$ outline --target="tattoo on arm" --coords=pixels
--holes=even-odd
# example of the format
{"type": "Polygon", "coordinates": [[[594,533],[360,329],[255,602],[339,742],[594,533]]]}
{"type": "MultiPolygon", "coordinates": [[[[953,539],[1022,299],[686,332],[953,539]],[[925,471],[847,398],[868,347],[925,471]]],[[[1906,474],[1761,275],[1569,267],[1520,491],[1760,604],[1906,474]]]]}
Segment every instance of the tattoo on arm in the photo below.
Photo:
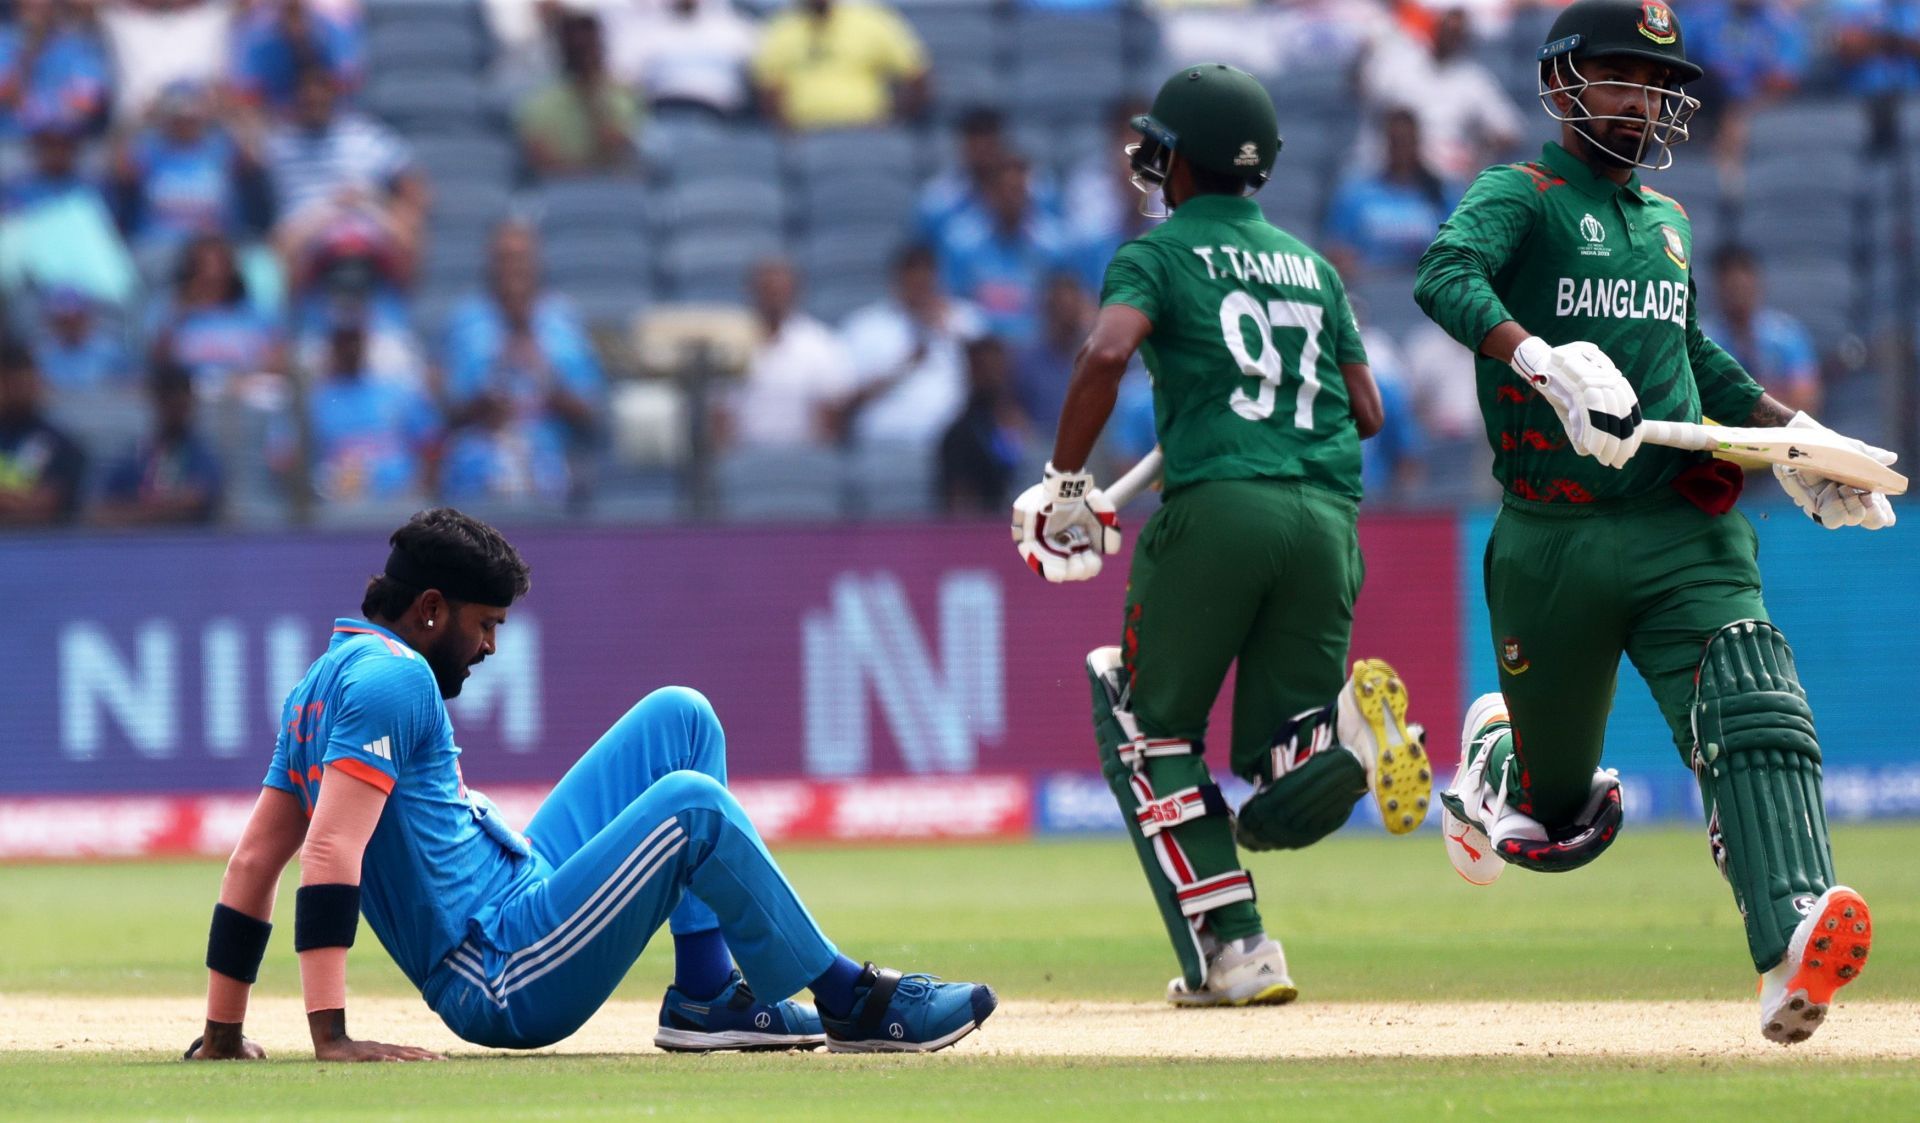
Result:
{"type": "Polygon", "coordinates": [[[1797,412],[1769,396],[1763,394],[1756,404],[1752,413],[1746,422],[1748,426],[1765,428],[1787,426],[1797,412]]]}

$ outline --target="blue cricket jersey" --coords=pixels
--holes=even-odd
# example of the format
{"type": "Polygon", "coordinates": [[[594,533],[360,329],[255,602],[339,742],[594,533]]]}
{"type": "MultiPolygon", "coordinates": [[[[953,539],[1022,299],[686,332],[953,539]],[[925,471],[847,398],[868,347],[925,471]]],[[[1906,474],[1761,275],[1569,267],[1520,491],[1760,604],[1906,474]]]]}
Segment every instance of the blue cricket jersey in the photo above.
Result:
{"type": "Polygon", "coordinates": [[[451,722],[426,659],[390,632],[364,620],[337,619],[327,651],[315,661],[283,705],[281,726],[265,785],[299,795],[310,818],[319,799],[323,770],[329,765],[388,792],[388,800],[366,850],[362,868],[362,909],[369,927],[416,987],[468,933],[468,920],[485,905],[500,900],[521,877],[531,875],[525,840],[504,825],[485,797],[468,793],[462,780],[451,722]]]}

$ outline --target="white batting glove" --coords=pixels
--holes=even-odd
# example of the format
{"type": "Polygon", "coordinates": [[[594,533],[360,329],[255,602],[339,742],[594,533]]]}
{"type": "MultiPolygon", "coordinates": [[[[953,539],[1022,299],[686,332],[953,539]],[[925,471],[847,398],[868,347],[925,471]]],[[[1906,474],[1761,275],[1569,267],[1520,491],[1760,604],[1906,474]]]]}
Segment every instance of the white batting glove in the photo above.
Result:
{"type": "MultiPolygon", "coordinates": [[[[1895,524],[1896,517],[1885,494],[1844,485],[1812,472],[1784,465],[1774,465],[1775,478],[1792,501],[1818,524],[1828,529],[1856,526],[1875,531],[1895,524]]],[[[1886,466],[1898,460],[1896,453],[1847,438],[1856,449],[1886,466]]],[[[1797,412],[1786,427],[1815,429],[1832,432],[1804,412],[1797,412]]]]}
{"type": "Polygon", "coordinates": [[[1093,476],[1085,471],[1061,473],[1048,463],[1042,483],[1025,490],[1014,504],[1012,530],[1020,555],[1034,571],[1050,582],[1084,581],[1099,575],[1104,556],[1120,552],[1122,541],[1116,512],[1102,491],[1093,486],[1093,476]]]}
{"type": "Polygon", "coordinates": [[[1550,402],[1564,425],[1572,449],[1614,469],[1622,468],[1639,448],[1641,415],[1636,393],[1608,356],[1593,343],[1577,342],[1555,347],[1534,335],[1523,341],[1515,352],[1510,366],[1550,402]]]}

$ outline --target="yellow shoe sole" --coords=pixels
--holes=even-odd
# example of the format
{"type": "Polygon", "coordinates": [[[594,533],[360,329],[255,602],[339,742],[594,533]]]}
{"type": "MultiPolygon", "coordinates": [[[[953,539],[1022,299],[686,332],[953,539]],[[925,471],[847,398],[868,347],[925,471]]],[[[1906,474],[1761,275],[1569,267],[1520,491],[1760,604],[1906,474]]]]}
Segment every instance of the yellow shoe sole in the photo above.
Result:
{"type": "Polygon", "coordinates": [[[1299,996],[1295,985],[1277,984],[1263,990],[1248,998],[1234,1002],[1233,1006],[1282,1005],[1293,1002],[1299,996]]]}
{"type": "Polygon", "coordinates": [[[1432,770],[1423,746],[1411,735],[1406,722],[1408,699],[1406,688],[1394,669],[1382,659],[1365,659],[1354,662],[1351,682],[1357,711],[1372,733],[1376,753],[1373,792],[1387,830],[1397,836],[1417,829],[1426,817],[1432,795],[1432,770]]]}

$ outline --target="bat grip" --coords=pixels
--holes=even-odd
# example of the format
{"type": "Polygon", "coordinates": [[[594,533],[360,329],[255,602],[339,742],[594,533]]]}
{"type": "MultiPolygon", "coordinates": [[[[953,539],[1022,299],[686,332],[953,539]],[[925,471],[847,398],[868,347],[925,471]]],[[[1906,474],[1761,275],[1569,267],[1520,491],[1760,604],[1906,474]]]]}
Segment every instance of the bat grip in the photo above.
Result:
{"type": "Polygon", "coordinates": [[[1641,428],[1644,443],[1686,450],[1712,450],[1720,445],[1710,427],[1694,423],[1663,421],[1642,421],[1641,428]]]}

